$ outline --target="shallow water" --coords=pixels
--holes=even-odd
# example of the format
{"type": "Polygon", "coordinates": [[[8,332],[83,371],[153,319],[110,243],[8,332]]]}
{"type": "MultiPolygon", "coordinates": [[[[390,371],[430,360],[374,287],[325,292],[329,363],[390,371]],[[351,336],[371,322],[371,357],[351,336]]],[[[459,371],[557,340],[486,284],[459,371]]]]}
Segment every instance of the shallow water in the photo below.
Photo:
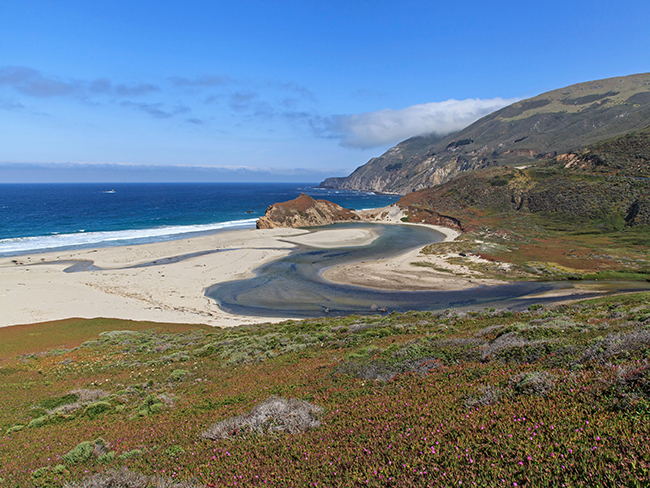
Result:
{"type": "MultiPolygon", "coordinates": [[[[258,268],[254,278],[216,284],[206,289],[206,296],[213,299],[227,312],[244,315],[278,317],[295,317],[299,318],[356,314],[369,314],[394,311],[403,312],[414,310],[436,310],[450,308],[479,308],[486,307],[522,309],[534,303],[547,303],[565,300],[575,293],[574,282],[521,282],[497,286],[483,286],[460,291],[423,291],[409,292],[387,291],[337,284],[325,281],[319,274],[326,268],[343,263],[383,258],[400,254],[408,250],[444,240],[442,234],[427,228],[418,226],[374,224],[343,224],[358,227],[369,227],[380,232],[380,237],[368,246],[327,250],[309,248],[305,246],[285,257],[258,268]],[[562,290],[557,296],[542,298],[524,296],[551,291],[562,290]]],[[[650,283],[624,283],[616,282],[614,288],[628,291],[639,290],[650,290],[650,283]]]]}

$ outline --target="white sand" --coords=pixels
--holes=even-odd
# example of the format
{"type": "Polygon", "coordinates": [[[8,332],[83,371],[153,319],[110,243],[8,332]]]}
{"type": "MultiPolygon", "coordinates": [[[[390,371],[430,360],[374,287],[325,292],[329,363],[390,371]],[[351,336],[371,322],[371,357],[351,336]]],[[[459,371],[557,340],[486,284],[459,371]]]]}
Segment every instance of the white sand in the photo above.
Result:
{"type": "Polygon", "coordinates": [[[292,242],[323,248],[357,246],[371,243],[378,235],[371,230],[355,229],[317,230],[286,229],[254,230],[250,229],[225,232],[182,240],[126,247],[116,247],[27,255],[19,257],[0,258],[0,326],[50,321],[74,317],[88,318],[103,317],[178,323],[199,323],[217,326],[230,326],[281,320],[239,316],[225,313],[211,300],[204,296],[206,288],[216,283],[253,276],[253,270],[265,263],[286,256],[295,246],[292,242]],[[69,273],[63,271],[71,265],[68,261],[92,261],[101,270],[69,273]],[[167,258],[217,249],[229,249],[171,263],[164,263],[167,258]],[[155,266],[128,269],[128,267],[155,261],[162,263],[155,266]]]}
{"type": "MultiPolygon", "coordinates": [[[[0,258],[0,326],[50,321],[74,317],[88,318],[101,317],[179,323],[199,323],[217,326],[229,326],[282,320],[227,314],[203,294],[206,288],[216,283],[253,276],[253,270],[265,263],[285,256],[298,244],[324,248],[359,246],[372,242],[378,235],[370,229],[338,229],[310,230],[298,229],[240,230],[175,241],[134,246],[91,249],[0,258]],[[67,273],[63,271],[71,265],[65,261],[89,261],[102,270],[67,273]],[[194,253],[220,249],[224,250],[165,264],[165,259],[194,253]],[[156,266],[137,268],[131,266],[158,261],[156,266]]],[[[413,290],[424,289],[456,289],[476,286],[480,281],[456,279],[428,268],[417,268],[410,265],[420,251],[416,250],[393,259],[339,266],[326,271],[327,279],[377,288],[413,290]]],[[[455,231],[436,226],[450,240],[459,234],[455,231]]],[[[399,222],[398,216],[392,216],[392,222],[399,222]]]]}
{"type": "Polygon", "coordinates": [[[322,229],[324,230],[313,231],[294,237],[282,239],[286,242],[298,244],[306,246],[322,248],[335,248],[364,246],[373,242],[379,236],[376,232],[370,229],[352,229],[346,230],[345,240],[342,241],[342,237],[339,229],[322,229]]]}

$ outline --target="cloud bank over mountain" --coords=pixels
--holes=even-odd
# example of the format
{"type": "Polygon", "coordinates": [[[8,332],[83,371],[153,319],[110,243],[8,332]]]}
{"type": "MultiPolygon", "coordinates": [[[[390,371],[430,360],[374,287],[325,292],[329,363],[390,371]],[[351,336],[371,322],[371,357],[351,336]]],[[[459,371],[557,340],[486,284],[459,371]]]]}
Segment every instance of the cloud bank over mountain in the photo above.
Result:
{"type": "Polygon", "coordinates": [[[495,98],[491,99],[473,99],[459,100],[451,99],[444,101],[413,105],[399,110],[385,109],[378,111],[355,114],[334,116],[326,119],[322,119],[314,124],[314,130],[321,136],[340,139],[340,144],[345,147],[365,149],[393,144],[414,136],[431,133],[446,134],[462,129],[482,117],[519,100],[513,99],[495,98]]]}

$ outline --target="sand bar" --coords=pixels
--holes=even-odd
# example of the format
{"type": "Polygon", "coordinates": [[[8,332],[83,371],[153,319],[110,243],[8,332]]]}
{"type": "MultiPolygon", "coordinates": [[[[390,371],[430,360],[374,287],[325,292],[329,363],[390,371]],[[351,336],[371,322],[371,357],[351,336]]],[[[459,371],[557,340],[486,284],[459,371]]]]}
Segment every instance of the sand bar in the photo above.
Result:
{"type": "Polygon", "coordinates": [[[288,237],[283,239],[286,242],[298,244],[311,247],[324,248],[337,248],[363,246],[371,244],[379,235],[371,229],[346,229],[345,240],[343,240],[339,229],[321,229],[323,230],[312,231],[300,235],[288,237]]]}
{"type": "MultiPolygon", "coordinates": [[[[449,266],[436,256],[420,254],[420,249],[415,249],[393,258],[346,264],[327,269],[322,274],[323,278],[334,283],[347,284],[371,288],[387,290],[432,291],[455,291],[480,286],[486,286],[504,284],[503,281],[480,278],[472,271],[462,266],[449,266]],[[441,268],[445,266],[450,272],[435,271],[435,267],[441,268]],[[421,266],[413,266],[413,262],[418,262],[421,266]]],[[[433,228],[445,236],[444,241],[452,241],[461,234],[453,229],[432,225],[427,227],[433,228]]],[[[405,225],[417,225],[415,224],[401,224],[405,225]]]]}
{"type": "MultiPolygon", "coordinates": [[[[67,251],[0,258],[0,326],[50,321],[74,317],[90,318],[101,317],[180,323],[199,323],[217,326],[231,326],[280,320],[227,314],[203,294],[207,287],[220,282],[251,277],[255,269],[267,262],[283,257],[296,248],[296,244],[325,248],[359,246],[371,243],[378,235],[370,229],[327,228],[311,230],[300,229],[238,230],[180,240],[140,245],[67,251]],[[94,270],[72,273],[66,271],[75,261],[94,266],[94,270]]],[[[416,250],[394,259],[341,266],[327,271],[328,280],[339,269],[342,273],[337,281],[379,288],[413,290],[422,288],[451,290],[476,286],[476,281],[455,281],[449,276],[409,265],[416,250]]],[[[458,234],[451,229],[438,228],[451,240],[458,234]]]]}

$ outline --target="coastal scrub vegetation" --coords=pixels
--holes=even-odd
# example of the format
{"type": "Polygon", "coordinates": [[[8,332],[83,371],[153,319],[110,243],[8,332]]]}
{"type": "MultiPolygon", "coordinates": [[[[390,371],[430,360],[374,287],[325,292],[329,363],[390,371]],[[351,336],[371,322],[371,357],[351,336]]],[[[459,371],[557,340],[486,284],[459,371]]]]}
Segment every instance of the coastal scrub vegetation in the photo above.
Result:
{"type": "Polygon", "coordinates": [[[423,214],[432,209],[460,222],[465,232],[453,242],[441,243],[425,247],[422,253],[440,257],[450,265],[460,265],[484,277],[511,280],[607,280],[650,281],[650,225],[636,220],[648,210],[642,195],[648,191],[647,181],[625,180],[626,189],[614,188],[612,183],[600,184],[610,176],[577,175],[552,167],[523,170],[504,168],[466,175],[446,185],[444,190],[431,190],[431,196],[424,192],[404,197],[410,220],[420,221],[423,214]],[[601,180],[576,189],[584,178],[601,180]],[[626,194],[629,201],[623,206],[620,194],[626,194]],[[504,183],[492,187],[495,180],[504,183]],[[570,201],[565,195],[572,195],[575,201],[570,201]]]}
{"type": "Polygon", "coordinates": [[[643,486],[650,474],[650,293],[645,292],[553,306],[534,305],[522,313],[505,310],[446,311],[314,319],[221,329],[112,320],[76,320],[77,327],[44,325],[38,343],[28,340],[39,326],[1,328],[3,352],[0,364],[0,486],[25,487],[139,487],[292,486],[448,486],[453,485],[510,486],[643,486]]]}
{"type": "Polygon", "coordinates": [[[462,270],[468,270],[478,277],[512,280],[539,281],[594,280],[650,281],[650,226],[627,227],[620,231],[604,229],[603,224],[604,219],[594,220],[579,219],[555,214],[535,214],[523,217],[516,215],[486,218],[485,225],[480,225],[462,235],[454,241],[441,243],[425,247],[421,253],[426,257],[412,263],[417,266],[427,266],[444,273],[462,273],[468,271],[454,271],[454,265],[460,265],[462,270]],[[443,261],[437,265],[427,262],[426,255],[439,258],[443,261]],[[562,230],[571,227],[570,231],[562,230]]]}
{"type": "Polygon", "coordinates": [[[465,232],[454,242],[425,247],[424,253],[440,257],[450,265],[460,265],[483,277],[516,280],[607,280],[650,281],[650,164],[650,127],[586,147],[579,152],[545,158],[525,166],[492,168],[464,173],[442,185],[406,194],[398,203],[408,214],[408,221],[456,226],[465,232]]]}

